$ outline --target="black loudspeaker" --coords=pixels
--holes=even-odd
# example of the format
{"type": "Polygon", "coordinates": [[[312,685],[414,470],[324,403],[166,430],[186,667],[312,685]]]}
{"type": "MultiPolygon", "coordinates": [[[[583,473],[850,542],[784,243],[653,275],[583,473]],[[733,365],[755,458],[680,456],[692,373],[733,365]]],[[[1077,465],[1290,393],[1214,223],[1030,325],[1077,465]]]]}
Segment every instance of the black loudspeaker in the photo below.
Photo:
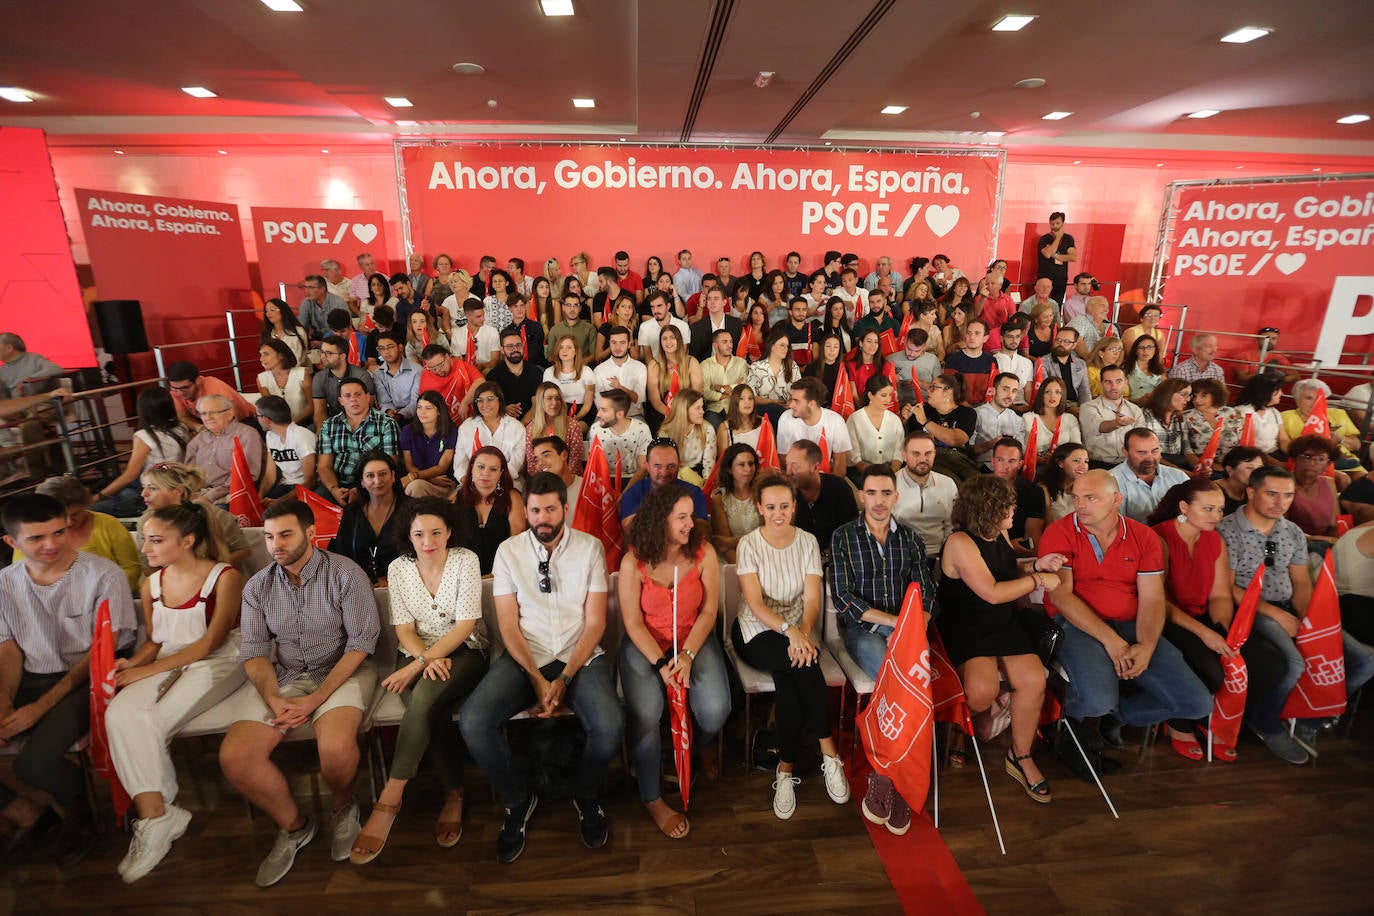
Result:
{"type": "Polygon", "coordinates": [[[141,303],[137,300],[100,300],[93,303],[99,330],[106,351],[111,354],[125,354],[149,352],[149,347],[141,313],[141,303]]]}

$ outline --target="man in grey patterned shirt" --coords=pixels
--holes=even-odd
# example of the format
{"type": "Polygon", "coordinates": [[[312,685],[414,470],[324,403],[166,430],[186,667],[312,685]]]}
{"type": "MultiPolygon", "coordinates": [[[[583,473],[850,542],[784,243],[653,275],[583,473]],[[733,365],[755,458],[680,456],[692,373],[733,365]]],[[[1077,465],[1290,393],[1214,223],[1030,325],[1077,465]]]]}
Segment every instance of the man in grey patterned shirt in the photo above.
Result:
{"type": "Polygon", "coordinates": [[[272,886],[289,872],[297,852],[314,838],[317,824],[297,807],[284,774],[270,760],[271,751],[294,729],[313,723],[322,775],[333,796],[332,859],[346,861],[361,826],[353,789],[359,758],[357,731],[375,690],[376,672],[367,662],[380,631],[379,616],[369,580],[355,562],[313,547],[315,528],[312,510],[297,500],[276,502],[264,512],[264,537],[274,563],[254,575],[244,586],[241,612],[242,657],[249,682],[228,700],[237,719],[222,742],[219,758],[224,775],[246,798],[274,819],[280,832],[256,879],[259,886],[272,886]]]}

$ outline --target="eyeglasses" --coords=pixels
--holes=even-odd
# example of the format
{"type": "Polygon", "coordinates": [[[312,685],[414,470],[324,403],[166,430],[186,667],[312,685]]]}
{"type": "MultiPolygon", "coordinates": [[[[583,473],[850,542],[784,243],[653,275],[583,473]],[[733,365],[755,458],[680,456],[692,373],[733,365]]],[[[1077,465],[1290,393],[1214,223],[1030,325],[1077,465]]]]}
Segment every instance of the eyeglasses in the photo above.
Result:
{"type": "Polygon", "coordinates": [[[484,395],[475,399],[475,403],[480,404],[484,404],[499,403],[499,399],[493,395],[484,395]]]}
{"type": "Polygon", "coordinates": [[[1305,453],[1298,456],[1298,460],[1316,464],[1327,464],[1331,459],[1328,455],[1319,453],[1305,453]]]}
{"type": "Polygon", "coordinates": [[[1264,543],[1264,565],[1268,568],[1273,568],[1276,564],[1277,546],[1275,542],[1268,540],[1264,543]]]}
{"type": "Polygon", "coordinates": [[[552,583],[550,575],[550,563],[547,559],[538,563],[538,570],[540,577],[538,583],[539,591],[543,594],[550,594],[552,591],[552,583]]]}
{"type": "Polygon", "coordinates": [[[198,415],[202,417],[210,416],[230,412],[233,408],[223,408],[219,409],[198,411],[198,415]]]}

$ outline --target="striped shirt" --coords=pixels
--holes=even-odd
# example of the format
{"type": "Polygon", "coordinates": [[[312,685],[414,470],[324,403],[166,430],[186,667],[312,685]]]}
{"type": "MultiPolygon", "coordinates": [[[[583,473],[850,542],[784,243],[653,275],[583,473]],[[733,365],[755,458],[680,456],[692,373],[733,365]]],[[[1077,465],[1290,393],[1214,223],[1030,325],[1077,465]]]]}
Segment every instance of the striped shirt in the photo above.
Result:
{"type": "Polygon", "coordinates": [[[110,560],[83,551],[78,553],[69,570],[56,582],[41,586],[34,583],[23,560],[19,560],[0,571],[0,644],[13,641],[23,654],[23,671],[33,674],[56,674],[68,671],[88,653],[91,647],[97,612],[102,601],[109,600],[112,628],[117,646],[131,646],[138,626],[128,582],[124,572],[110,560]]]}
{"type": "Polygon", "coordinates": [[[398,455],[400,450],[399,429],[395,422],[376,409],[370,409],[368,414],[356,428],[351,428],[345,414],[341,413],[323,421],[317,441],[317,452],[321,455],[334,455],[332,469],[342,485],[355,484],[361,457],[365,452],[376,449],[392,456],[398,455]]]}
{"type": "Polygon", "coordinates": [[[284,569],[275,562],[253,575],[244,586],[240,624],[242,660],[274,656],[278,685],[284,685],[304,675],[321,684],[345,652],[354,651],[372,654],[380,629],[379,616],[370,581],[357,564],[346,558],[312,547],[312,555],[300,571],[300,585],[293,584],[284,569]]]}
{"type": "Polygon", "coordinates": [[[926,550],[920,537],[911,529],[891,519],[886,544],[880,544],[868,528],[864,516],[860,517],[834,530],[831,549],[831,592],[839,613],[847,625],[875,631],[882,625],[862,621],[863,612],[872,609],[891,614],[899,614],[908,587],[913,581],[920,584],[924,610],[934,615],[936,604],[936,590],[930,578],[926,550]]]}
{"type": "MultiPolygon", "coordinates": [[[[804,613],[804,590],[807,576],[822,576],[823,571],[818,542],[812,534],[797,527],[792,543],[781,549],[775,548],[764,539],[762,528],[756,528],[741,538],[737,546],[737,561],[736,570],[739,575],[752,574],[758,577],[765,607],[793,626],[800,626],[804,613]]],[[[757,619],[746,602],[741,602],[738,620],[745,642],[770,629],[757,619]]]]}

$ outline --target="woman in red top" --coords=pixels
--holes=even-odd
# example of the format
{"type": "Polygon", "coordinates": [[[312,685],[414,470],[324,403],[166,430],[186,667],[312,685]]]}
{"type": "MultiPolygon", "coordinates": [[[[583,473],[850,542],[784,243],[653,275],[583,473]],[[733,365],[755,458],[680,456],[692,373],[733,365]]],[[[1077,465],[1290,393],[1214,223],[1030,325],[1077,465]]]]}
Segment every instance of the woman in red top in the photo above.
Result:
{"type": "MultiPolygon", "coordinates": [[[[1215,693],[1224,682],[1220,659],[1235,654],[1225,640],[1235,609],[1231,590],[1233,577],[1225,543],[1215,529],[1224,516],[1224,494],[1214,481],[1195,477],[1170,489],[1147,521],[1163,542],[1167,621],[1162,635],[1178,648],[1188,664],[1210,692],[1215,693]]],[[[1286,669],[1285,662],[1267,640],[1249,639],[1241,652],[1249,670],[1250,689],[1264,693],[1274,690],[1286,669]]],[[[1200,723],[1184,720],[1168,721],[1172,749],[1191,760],[1201,760],[1206,756],[1197,738],[1200,723]]],[[[1235,748],[1214,746],[1214,755],[1227,763],[1236,760],[1235,748]]]]}
{"type": "MultiPolygon", "coordinates": [[[[868,327],[859,337],[854,355],[848,364],[848,374],[857,392],[864,391],[868,380],[883,370],[884,362],[881,352],[881,343],[878,331],[868,327]]],[[[863,406],[856,403],[856,407],[863,406]]]]}
{"type": "MultiPolygon", "coordinates": [[[[673,485],[652,490],[638,509],[627,538],[630,547],[620,567],[619,594],[626,638],[621,647],[620,672],[628,711],[627,734],[642,801],[658,828],[671,839],[685,838],[690,829],[685,816],[666,805],[660,790],[660,730],[668,687],[685,686],[688,706],[696,723],[694,748],[710,745],[725,722],[730,710],[730,695],[723,652],[714,634],[720,577],[716,554],[694,521],[692,496],[673,485]]],[[[711,768],[710,755],[701,755],[702,766],[711,768]]]]}

